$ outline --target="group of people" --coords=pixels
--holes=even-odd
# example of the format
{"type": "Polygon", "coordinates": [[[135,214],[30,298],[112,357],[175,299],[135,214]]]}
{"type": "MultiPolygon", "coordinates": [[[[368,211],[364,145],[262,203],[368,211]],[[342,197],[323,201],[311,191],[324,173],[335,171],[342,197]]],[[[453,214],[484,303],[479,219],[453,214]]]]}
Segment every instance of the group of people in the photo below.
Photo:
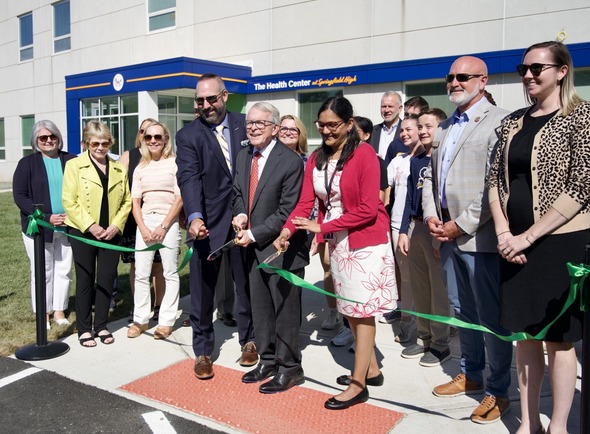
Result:
{"type": "MultiPolygon", "coordinates": [[[[178,215],[183,208],[194,250],[189,267],[195,376],[202,381],[213,377],[215,290],[225,258],[230,269],[236,297],[236,314],[242,366],[257,366],[242,377],[244,383],[260,383],[260,393],[280,393],[304,382],[299,336],[301,320],[301,289],[274,273],[265,263],[302,277],[309,260],[309,240],[321,256],[327,282],[337,297],[330,306],[343,316],[355,341],[354,368],[335,380],[347,388],[324,403],[327,409],[344,409],[369,399],[368,386],[381,386],[384,380],[375,355],[375,316],[398,316],[398,302],[421,313],[453,316],[468,323],[484,325],[501,336],[522,330],[536,337],[516,343],[517,374],[521,398],[522,421],[518,433],[544,433],[538,409],[545,364],[542,343],[546,343],[553,401],[550,433],[565,433],[576,382],[576,358],[573,343],[582,338],[582,315],[576,302],[543,334],[545,327],[558,316],[569,290],[566,262],[582,263],[590,232],[590,104],[578,98],[573,87],[573,64],[566,46],[556,41],[529,46],[518,69],[530,107],[510,113],[494,105],[485,88],[489,76],[484,60],[466,55],[454,61],[446,78],[449,99],[457,108],[450,116],[415,99],[400,121],[403,106],[399,93],[387,92],[380,101],[384,123],[374,126],[355,116],[351,103],[344,97],[331,97],[320,106],[315,124],[323,142],[308,158],[305,126],[296,116],[282,116],[271,103],[257,102],[244,115],[227,112],[228,92],[221,78],[211,73],[200,76],[196,88],[196,119],[176,134],[177,156],[173,157],[167,127],[153,120],[141,127],[141,159],[129,188],[126,168],[105,156],[113,139],[102,124],[89,122],[83,133],[89,151],[77,159],[61,151],[61,136],[52,122],[40,121],[33,134],[34,155],[23,158],[15,174],[15,199],[23,214],[23,231],[33,203],[46,203],[46,220],[82,238],[118,243],[130,210],[137,223],[136,246],[139,250],[157,242],[173,248],[160,251],[166,284],[156,336],[164,339],[171,333],[178,296],[178,277],[173,275],[179,242],[178,215]],[[238,246],[211,260],[210,253],[230,242],[238,246]]],[[[511,408],[508,396],[513,344],[494,335],[464,328],[459,329],[461,374],[432,390],[437,397],[484,393],[483,400],[470,416],[473,423],[494,423],[511,408]],[[484,382],[486,358],[490,373],[484,382]]],[[[72,239],[77,274],[76,307],[80,343],[85,346],[114,342],[105,324],[119,254],[72,239]],[[95,303],[94,326],[89,315],[95,303]]],[[[417,318],[417,341],[402,350],[402,357],[419,359],[422,366],[437,366],[450,359],[448,326],[417,318]]],[[[60,231],[45,235],[53,304],[47,304],[57,322],[67,305],[58,294],[69,282],[68,257],[68,242],[60,231]]],[[[153,251],[135,252],[135,312],[128,336],[136,337],[146,330],[150,311],[149,288],[153,251]]],[[[410,318],[403,314],[398,342],[411,341],[410,318]]]]}

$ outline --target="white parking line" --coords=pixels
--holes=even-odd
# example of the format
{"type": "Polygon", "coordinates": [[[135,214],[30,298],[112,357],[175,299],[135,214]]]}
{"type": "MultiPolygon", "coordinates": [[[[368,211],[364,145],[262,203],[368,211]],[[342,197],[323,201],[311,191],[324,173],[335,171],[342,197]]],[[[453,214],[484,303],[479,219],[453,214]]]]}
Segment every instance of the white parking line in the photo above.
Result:
{"type": "Polygon", "coordinates": [[[42,369],[34,367],[32,367],[22,371],[4,378],[0,379],[0,388],[17,381],[40,371],[42,371],[42,369]]]}
{"type": "Polygon", "coordinates": [[[153,411],[155,412],[146,413],[142,415],[142,416],[154,434],[176,434],[176,432],[172,426],[167,419],[163,412],[159,411],[153,411]]]}

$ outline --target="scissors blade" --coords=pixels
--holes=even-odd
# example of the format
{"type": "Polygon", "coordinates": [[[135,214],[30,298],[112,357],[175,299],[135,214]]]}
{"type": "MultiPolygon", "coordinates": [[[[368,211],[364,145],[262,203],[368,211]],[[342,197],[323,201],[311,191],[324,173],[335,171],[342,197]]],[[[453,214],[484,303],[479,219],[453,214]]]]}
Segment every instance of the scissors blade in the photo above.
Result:
{"type": "Polygon", "coordinates": [[[209,254],[207,258],[208,261],[212,261],[218,258],[221,254],[235,246],[238,240],[237,238],[234,238],[209,254]]]}
{"type": "Polygon", "coordinates": [[[266,258],[263,262],[263,263],[267,264],[271,262],[280,256],[283,252],[284,251],[278,250],[277,251],[266,258]]]}

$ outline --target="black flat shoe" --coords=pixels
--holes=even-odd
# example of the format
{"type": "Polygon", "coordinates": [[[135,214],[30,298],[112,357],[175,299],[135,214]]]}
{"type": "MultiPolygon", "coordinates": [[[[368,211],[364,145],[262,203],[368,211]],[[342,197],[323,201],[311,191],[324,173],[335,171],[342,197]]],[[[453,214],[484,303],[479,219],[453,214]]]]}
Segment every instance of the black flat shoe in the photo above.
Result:
{"type": "Polygon", "coordinates": [[[246,373],[242,377],[242,382],[247,383],[254,383],[262,381],[267,379],[276,375],[277,371],[275,366],[266,365],[259,363],[257,367],[250,371],[246,373]]]}
{"type": "MultiPolygon", "coordinates": [[[[380,372],[378,376],[373,377],[369,378],[366,378],[366,386],[382,386],[384,383],[384,375],[380,372]]],[[[347,386],[351,384],[351,379],[352,379],[350,375],[342,375],[336,378],[337,384],[341,385],[345,385],[347,386]]]]}
{"type": "Polygon", "coordinates": [[[333,397],[329,399],[325,402],[324,407],[331,410],[341,410],[346,409],[354,405],[365,402],[369,399],[368,389],[365,387],[361,392],[354,397],[349,400],[345,401],[340,401],[333,397]]]}
{"type": "Polygon", "coordinates": [[[297,373],[293,375],[287,375],[282,373],[278,373],[273,379],[263,384],[259,388],[259,392],[266,394],[272,394],[286,391],[294,386],[303,384],[305,380],[304,379],[304,374],[301,368],[297,373]]]}

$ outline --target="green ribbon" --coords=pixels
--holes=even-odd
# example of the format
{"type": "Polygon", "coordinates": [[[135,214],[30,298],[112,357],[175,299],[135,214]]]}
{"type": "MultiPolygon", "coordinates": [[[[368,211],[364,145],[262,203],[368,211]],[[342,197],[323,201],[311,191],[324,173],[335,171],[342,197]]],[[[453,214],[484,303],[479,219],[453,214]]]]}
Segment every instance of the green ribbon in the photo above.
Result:
{"type": "MultiPolygon", "coordinates": [[[[581,293],[580,299],[581,303],[580,308],[584,313],[587,307],[587,303],[588,291],[584,291],[586,278],[590,273],[590,266],[582,264],[578,265],[571,263],[567,263],[568,272],[571,278],[569,293],[560,313],[535,336],[525,332],[516,332],[507,336],[496,333],[484,326],[476,324],[472,324],[456,318],[452,317],[422,313],[408,310],[399,310],[402,312],[433,321],[448,324],[454,326],[483,332],[491,334],[504,341],[537,340],[543,340],[551,326],[560,318],[575,301],[580,291],[581,293]]],[[[256,268],[268,269],[273,271],[291,283],[296,285],[322,294],[328,296],[358,304],[364,304],[357,301],[348,299],[326,291],[302,279],[286,270],[278,268],[262,263],[256,268]]]]}
{"type": "Polygon", "coordinates": [[[26,231],[26,236],[30,236],[35,233],[39,233],[38,223],[36,222],[40,221],[44,221],[44,215],[41,211],[40,209],[36,209],[33,214],[29,215],[28,218],[28,223],[26,231]]]}
{"type": "Polygon", "coordinates": [[[176,271],[176,273],[178,273],[189,263],[194,251],[193,247],[190,247],[185,254],[185,255],[181,263],[178,267],[176,271]]]}

